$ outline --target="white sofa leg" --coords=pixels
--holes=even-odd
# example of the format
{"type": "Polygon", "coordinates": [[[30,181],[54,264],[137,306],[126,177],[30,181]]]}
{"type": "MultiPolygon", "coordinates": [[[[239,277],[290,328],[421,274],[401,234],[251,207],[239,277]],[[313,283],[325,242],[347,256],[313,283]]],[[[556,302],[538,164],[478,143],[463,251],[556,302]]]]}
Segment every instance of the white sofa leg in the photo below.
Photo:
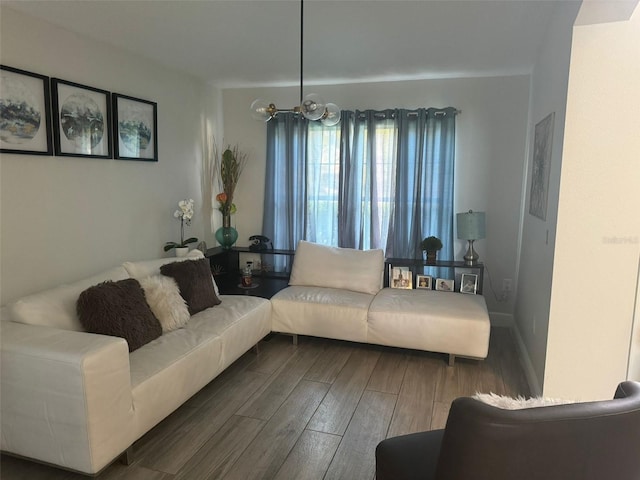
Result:
{"type": "Polygon", "coordinates": [[[448,366],[453,367],[455,363],[455,355],[453,354],[449,354],[448,362],[448,366]]]}
{"type": "Polygon", "coordinates": [[[298,336],[297,334],[293,334],[292,337],[294,347],[295,346],[299,345],[298,344],[298,336]]]}
{"type": "Polygon", "coordinates": [[[257,343],[252,347],[254,354],[259,355],[260,351],[259,353],[259,343],[257,343]]]}

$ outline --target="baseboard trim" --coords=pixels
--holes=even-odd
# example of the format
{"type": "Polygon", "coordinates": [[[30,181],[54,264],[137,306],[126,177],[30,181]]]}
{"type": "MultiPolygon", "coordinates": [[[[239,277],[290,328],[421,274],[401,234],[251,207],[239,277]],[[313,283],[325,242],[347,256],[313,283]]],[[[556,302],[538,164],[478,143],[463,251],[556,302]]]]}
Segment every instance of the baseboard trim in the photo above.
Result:
{"type": "Polygon", "coordinates": [[[491,326],[496,327],[504,327],[513,328],[515,323],[513,315],[499,312],[489,312],[489,315],[491,326]]]}
{"type": "Polygon", "coordinates": [[[527,349],[521,335],[516,323],[511,326],[518,352],[521,362],[532,396],[542,396],[542,388],[536,374],[527,349]]]}

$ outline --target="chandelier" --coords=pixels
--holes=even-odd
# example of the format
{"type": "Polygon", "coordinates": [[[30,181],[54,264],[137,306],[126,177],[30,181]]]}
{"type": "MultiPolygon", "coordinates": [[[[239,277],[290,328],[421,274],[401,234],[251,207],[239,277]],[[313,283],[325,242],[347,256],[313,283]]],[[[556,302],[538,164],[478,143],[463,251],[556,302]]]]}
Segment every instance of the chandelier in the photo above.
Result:
{"type": "Polygon", "coordinates": [[[300,101],[299,105],[289,109],[280,109],[274,104],[261,99],[254,100],[251,105],[251,114],[254,119],[267,122],[281,112],[291,112],[302,115],[309,120],[316,121],[321,121],[324,125],[331,126],[335,125],[340,122],[341,115],[339,107],[333,103],[325,103],[323,99],[318,95],[314,93],[310,93],[303,97],[303,90],[304,20],[304,0],[300,0],[300,90],[299,97],[300,101]]]}

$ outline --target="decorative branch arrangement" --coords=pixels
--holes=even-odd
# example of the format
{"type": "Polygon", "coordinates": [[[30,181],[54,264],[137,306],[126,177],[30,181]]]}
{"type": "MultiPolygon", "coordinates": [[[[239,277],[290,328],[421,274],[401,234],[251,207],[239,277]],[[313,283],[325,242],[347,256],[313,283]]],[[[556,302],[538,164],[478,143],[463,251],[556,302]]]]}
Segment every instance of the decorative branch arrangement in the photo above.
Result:
{"type": "Polygon", "coordinates": [[[217,178],[219,189],[223,190],[215,197],[219,204],[219,209],[224,217],[236,213],[236,207],[233,200],[237,184],[248,158],[246,153],[241,152],[238,145],[228,146],[220,156],[215,141],[213,145],[214,172],[219,172],[217,178]]]}

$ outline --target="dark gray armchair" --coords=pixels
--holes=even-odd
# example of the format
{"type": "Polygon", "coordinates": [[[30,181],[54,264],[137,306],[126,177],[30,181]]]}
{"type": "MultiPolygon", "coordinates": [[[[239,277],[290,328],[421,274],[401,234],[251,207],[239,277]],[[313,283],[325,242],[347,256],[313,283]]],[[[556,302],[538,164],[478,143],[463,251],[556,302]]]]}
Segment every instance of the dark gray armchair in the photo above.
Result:
{"type": "Polygon", "coordinates": [[[376,447],[376,480],[640,480],[640,382],[623,382],[618,386],[613,400],[581,403],[514,410],[499,409],[467,397],[456,399],[452,404],[445,429],[419,433],[386,439],[376,447]]]}

